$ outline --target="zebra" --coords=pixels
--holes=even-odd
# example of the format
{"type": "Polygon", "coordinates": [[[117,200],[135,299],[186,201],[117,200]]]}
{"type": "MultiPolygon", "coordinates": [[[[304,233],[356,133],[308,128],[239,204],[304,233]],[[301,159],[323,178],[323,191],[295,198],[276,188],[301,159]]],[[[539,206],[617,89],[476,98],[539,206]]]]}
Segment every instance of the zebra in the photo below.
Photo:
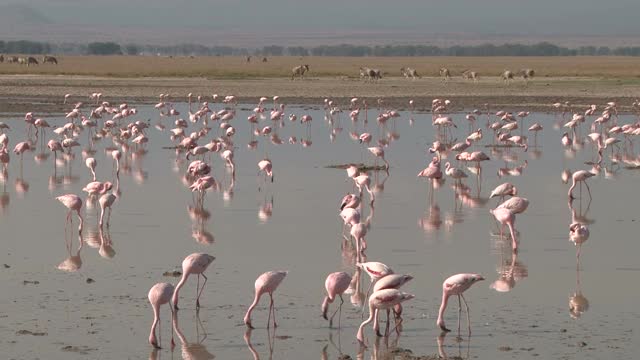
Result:
{"type": "Polygon", "coordinates": [[[18,57],[17,59],[17,63],[21,65],[27,65],[27,58],[23,57],[18,57]]]}
{"type": "Polygon", "coordinates": [[[411,77],[413,81],[414,80],[417,78],[420,78],[420,76],[414,68],[407,67],[407,68],[402,67],[400,70],[402,75],[406,78],[407,78],[411,77]]]}
{"type": "Polygon", "coordinates": [[[58,64],[58,63],[57,59],[53,56],[45,55],[44,57],[43,55],[42,62],[44,64],[49,63],[54,64],[58,64]]]}
{"type": "Polygon", "coordinates": [[[507,69],[505,69],[501,75],[501,77],[507,86],[508,85],[509,85],[510,80],[514,80],[514,76],[513,72],[507,69]]]}
{"type": "Polygon", "coordinates": [[[471,79],[475,82],[478,82],[478,79],[479,77],[477,72],[470,70],[464,70],[462,73],[463,80],[464,79],[471,79]]]}
{"type": "Polygon", "coordinates": [[[377,80],[382,78],[381,70],[377,69],[373,69],[366,67],[360,67],[360,77],[365,79],[365,81],[370,81],[377,80]]]}
{"type": "Polygon", "coordinates": [[[449,81],[451,77],[449,69],[444,67],[439,69],[439,74],[442,78],[444,82],[448,82],[449,81]]]}
{"type": "Polygon", "coordinates": [[[303,79],[304,78],[304,74],[309,71],[309,65],[307,64],[303,64],[305,65],[300,65],[295,67],[292,69],[292,73],[291,80],[294,80],[295,77],[300,77],[300,79],[303,79]]]}
{"type": "Polygon", "coordinates": [[[525,81],[526,82],[527,82],[535,76],[535,72],[534,70],[530,68],[525,68],[527,69],[521,69],[518,73],[525,81]]]}

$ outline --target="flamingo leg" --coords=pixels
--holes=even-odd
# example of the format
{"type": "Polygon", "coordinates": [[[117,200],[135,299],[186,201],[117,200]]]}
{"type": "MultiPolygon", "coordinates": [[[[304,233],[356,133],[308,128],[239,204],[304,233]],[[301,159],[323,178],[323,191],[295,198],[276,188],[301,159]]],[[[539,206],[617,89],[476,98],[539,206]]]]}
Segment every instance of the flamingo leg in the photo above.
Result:
{"type": "Polygon", "coordinates": [[[199,299],[203,291],[205,286],[208,279],[204,274],[199,274],[198,279],[198,284],[200,275],[204,278],[204,281],[202,286],[197,296],[196,305],[196,309],[198,309],[200,308],[199,299]]]}
{"type": "Polygon", "coordinates": [[[468,333],[469,337],[471,335],[471,331],[470,318],[469,307],[466,301],[466,300],[462,294],[460,294],[460,296],[465,304],[467,316],[468,329],[468,333]]]}
{"type": "Polygon", "coordinates": [[[587,188],[587,189],[591,200],[592,197],[588,183],[585,181],[585,185],[587,188]]]}
{"type": "Polygon", "coordinates": [[[460,333],[461,317],[462,308],[461,299],[461,295],[458,295],[459,308],[458,315],[458,337],[460,333]]]}

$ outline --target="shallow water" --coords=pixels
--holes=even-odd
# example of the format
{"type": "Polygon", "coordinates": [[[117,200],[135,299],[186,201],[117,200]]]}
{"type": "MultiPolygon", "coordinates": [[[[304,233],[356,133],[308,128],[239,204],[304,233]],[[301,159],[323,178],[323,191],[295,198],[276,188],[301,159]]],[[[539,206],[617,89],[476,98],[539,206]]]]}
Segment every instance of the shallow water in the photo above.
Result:
{"type": "MultiPolygon", "coordinates": [[[[346,113],[331,128],[321,108],[287,106],[287,113],[311,114],[310,147],[286,143],[289,135],[307,139],[305,126],[284,121],[285,126],[277,130],[285,144],[276,146],[261,136],[256,151],[247,148],[251,133],[246,119],[252,106],[240,106],[234,124],[236,176],[234,183],[218,155],[214,155],[214,173],[222,191],[207,193],[203,211],[194,210],[193,198],[181,179],[189,162],[176,163],[168,132],[150,127],[147,154],[130,157],[120,176],[120,194],[104,236],[111,239],[114,253],[101,248],[96,219],[100,208],[82,208],[86,219],[83,237],[85,243],[72,265],[81,267],[73,272],[58,270],[59,264],[78,251],[77,235],[73,235],[71,252],[65,242],[65,209],[54,197],[66,193],[81,194],[82,187],[91,180],[80,149],[75,148],[75,159],[54,169],[52,155],[40,164],[33,159],[39,151],[25,153],[21,172],[19,156],[12,153],[0,209],[0,226],[4,251],[0,254],[2,289],[0,296],[0,341],[3,357],[10,359],[177,358],[191,354],[192,358],[249,359],[256,353],[260,358],[299,359],[323,357],[336,359],[341,352],[355,358],[359,348],[354,338],[362,315],[345,294],[341,331],[329,329],[320,312],[326,274],[341,270],[355,272],[349,258],[342,255],[341,221],[338,215],[339,200],[354,188],[343,170],[324,168],[328,165],[362,161],[373,164],[373,157],[348,135],[354,128],[346,113]],[[180,294],[179,326],[190,345],[170,351],[170,315],[168,306],[161,309],[162,350],[153,351],[147,342],[152,314],[147,298],[148,289],[157,282],[179,280],[163,276],[164,271],[179,270],[182,259],[191,252],[207,252],[217,257],[209,270],[198,323],[195,308],[195,279],[191,278],[180,294]],[[274,297],[280,326],[274,331],[265,330],[268,300],[263,298],[252,319],[256,328],[250,335],[251,348],[246,345],[243,316],[253,297],[253,282],[261,272],[280,269],[290,270],[274,297]],[[260,183],[256,164],[267,154],[273,162],[275,183],[260,183]],[[214,239],[212,244],[196,242],[194,231],[199,239],[214,239]]],[[[590,223],[590,239],[583,244],[578,265],[575,245],[567,239],[572,213],[567,200],[568,185],[561,182],[562,169],[591,169],[583,162],[595,159],[595,152],[587,140],[582,151],[567,154],[561,146],[556,114],[530,114],[525,123],[540,122],[545,128],[529,151],[501,149],[502,155],[478,145],[493,158],[482,165],[482,180],[470,175],[468,195],[456,196],[449,179],[435,193],[433,203],[429,204],[427,182],[415,177],[431,158],[424,153],[435,137],[429,114],[402,114],[389,122],[386,129],[400,135],[384,150],[391,166],[388,176],[384,171],[370,175],[379,184],[373,214],[367,204],[363,216],[372,215],[367,241],[366,260],[386,262],[398,273],[411,273],[416,278],[403,289],[417,296],[405,305],[403,333],[377,341],[369,326],[365,333],[369,347],[361,356],[383,358],[387,353],[409,348],[414,355],[444,354],[466,358],[631,358],[637,349],[640,315],[637,311],[640,242],[636,235],[640,206],[634,192],[640,173],[605,158],[600,174],[588,181],[594,198],[590,203],[586,190],[572,203],[577,219],[590,223]],[[459,272],[480,272],[487,278],[465,293],[471,307],[472,337],[456,341],[457,304],[453,298],[446,315],[447,325],[455,331],[442,339],[435,324],[444,278],[459,272]],[[497,202],[486,198],[492,189],[503,181],[512,181],[531,203],[528,210],[517,217],[516,227],[520,234],[520,252],[513,260],[509,241],[500,240],[497,227],[489,211],[497,202]],[[501,275],[510,292],[498,292],[490,287],[501,275]],[[575,317],[569,311],[571,300],[584,312],[575,317]]],[[[112,180],[112,160],[103,150],[112,140],[106,138],[95,144],[99,180],[112,180]]],[[[173,119],[159,118],[152,106],[138,106],[138,119],[150,119],[153,126],[160,121],[170,129],[173,119]]],[[[0,118],[12,126],[10,149],[24,137],[23,121],[0,118]]],[[[463,114],[455,114],[458,139],[466,137],[467,127],[463,114]]],[[[366,129],[377,139],[385,133],[377,129],[372,109],[366,129]]],[[[52,124],[63,125],[63,116],[46,118],[52,124]]],[[[636,121],[631,115],[621,116],[621,124],[636,121]]],[[[483,144],[491,143],[490,130],[485,129],[483,144]]],[[[187,104],[176,105],[186,118],[187,104]]],[[[78,138],[86,148],[87,135],[78,138]]],[[[362,114],[357,129],[364,129],[362,114]]],[[[369,285],[363,274],[364,291],[369,285]]],[[[478,121],[484,127],[486,115],[478,121]]]]}

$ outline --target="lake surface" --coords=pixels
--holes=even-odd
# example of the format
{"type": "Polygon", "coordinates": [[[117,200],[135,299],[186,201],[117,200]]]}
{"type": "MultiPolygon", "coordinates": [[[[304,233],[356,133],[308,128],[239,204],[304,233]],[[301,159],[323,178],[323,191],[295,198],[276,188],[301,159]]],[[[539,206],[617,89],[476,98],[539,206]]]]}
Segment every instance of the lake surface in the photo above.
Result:
{"type": "MultiPolygon", "coordinates": [[[[322,107],[287,106],[286,112],[314,117],[310,127],[284,119],[284,127],[273,126],[285,144],[275,145],[267,137],[253,136],[247,119],[254,105],[239,105],[235,120],[235,182],[217,154],[213,154],[213,173],[221,189],[207,192],[203,209],[197,209],[183,178],[189,161],[177,161],[168,132],[153,127],[160,122],[170,129],[176,117],[160,117],[152,105],[140,105],[133,120],[150,119],[146,153],[130,151],[123,157],[119,185],[120,194],[103,235],[113,248],[102,248],[97,224],[100,207],[84,207],[83,247],[78,251],[77,233],[65,240],[65,209],[54,197],[67,193],[86,195],[80,191],[91,179],[82,154],[88,143],[86,131],[78,137],[83,147],[74,149],[74,158],[54,168],[53,155],[36,162],[40,149],[25,153],[21,170],[19,156],[14,154],[1,184],[0,233],[1,242],[0,346],[6,359],[125,359],[152,358],[241,359],[262,358],[285,359],[337,358],[344,353],[355,359],[359,350],[355,337],[362,315],[345,294],[340,331],[330,328],[320,314],[326,275],[337,270],[354,273],[353,259],[343,251],[342,223],[338,209],[341,198],[354,188],[345,171],[324,166],[354,162],[374,163],[374,158],[348,133],[370,131],[376,139],[393,137],[385,151],[391,166],[388,174],[383,171],[370,173],[377,192],[373,210],[365,203],[362,216],[370,219],[366,260],[383,262],[399,273],[411,273],[415,278],[402,289],[417,296],[405,304],[403,332],[378,341],[370,326],[364,331],[369,346],[359,357],[381,359],[390,354],[445,355],[467,358],[562,359],[633,358],[639,348],[640,313],[638,309],[640,267],[638,234],[640,203],[636,192],[640,172],[610,158],[608,148],[598,175],[589,180],[592,202],[586,191],[569,206],[562,170],[591,169],[596,153],[588,138],[577,152],[565,151],[560,142],[562,130],[553,128],[561,120],[557,114],[533,113],[526,120],[525,128],[538,121],[544,128],[533,147],[533,134],[529,134],[530,150],[484,147],[493,141],[485,114],[477,121],[485,136],[475,149],[484,151],[493,159],[482,164],[481,180],[468,170],[468,191],[456,196],[450,178],[428,198],[429,184],[416,176],[433,157],[426,150],[436,137],[430,114],[411,114],[404,110],[382,130],[375,124],[376,110],[369,109],[367,126],[361,113],[356,129],[345,111],[330,124],[322,107]],[[170,351],[170,314],[168,306],[161,307],[162,350],[153,351],[147,341],[153,316],[146,294],[155,282],[177,282],[179,278],[162,276],[165,271],[179,270],[183,258],[193,252],[207,252],[217,258],[210,267],[198,317],[195,310],[195,278],[190,278],[180,295],[179,327],[188,346],[176,339],[177,349],[170,351]],[[446,314],[447,325],[455,331],[442,338],[436,323],[443,279],[461,272],[482,273],[486,279],[464,293],[471,308],[472,337],[456,341],[457,303],[453,298],[446,314]],[[520,251],[514,260],[509,241],[502,239],[490,211],[498,202],[487,197],[495,186],[510,181],[531,202],[527,211],[517,216],[516,227],[520,235],[520,251]],[[242,318],[253,297],[255,277],[267,270],[289,270],[288,275],[274,295],[279,325],[275,331],[266,329],[268,298],[263,298],[253,316],[254,329],[247,344],[242,318]],[[589,224],[590,238],[582,245],[579,263],[567,232],[572,219],[589,224]],[[257,175],[257,162],[266,156],[272,159],[275,181],[264,183],[257,175]],[[72,255],[67,265],[77,271],[63,271],[57,267],[72,255]],[[253,138],[259,141],[256,150],[246,147],[253,138]],[[296,144],[287,143],[290,136],[298,138],[296,144]]],[[[98,180],[113,181],[112,158],[103,150],[113,142],[108,137],[94,144],[98,180]]],[[[11,126],[9,149],[26,137],[23,116],[4,116],[0,119],[11,126]]],[[[453,134],[460,141],[469,133],[464,114],[452,114],[459,127],[453,134]]],[[[44,117],[53,125],[64,125],[64,116],[44,117]]],[[[634,115],[623,115],[618,123],[636,122],[634,115]]],[[[188,120],[186,103],[175,106],[188,120]]],[[[627,142],[626,159],[636,158],[627,142]]],[[[215,122],[206,142],[218,134],[215,122]]],[[[362,275],[363,291],[369,284],[368,276],[362,275]]],[[[274,125],[267,118],[259,126],[274,125]]],[[[197,127],[190,123],[187,134],[197,127]]]]}

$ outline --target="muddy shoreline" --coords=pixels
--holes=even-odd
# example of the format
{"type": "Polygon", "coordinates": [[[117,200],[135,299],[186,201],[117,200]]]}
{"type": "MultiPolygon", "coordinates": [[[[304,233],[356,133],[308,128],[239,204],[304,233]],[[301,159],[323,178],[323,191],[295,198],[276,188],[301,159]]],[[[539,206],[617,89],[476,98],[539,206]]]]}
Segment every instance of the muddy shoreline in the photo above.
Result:
{"type": "Polygon", "coordinates": [[[414,100],[416,112],[428,111],[433,98],[443,97],[451,100],[455,111],[486,108],[485,104],[489,104],[489,110],[504,109],[508,110],[555,111],[551,104],[568,101],[572,105],[570,111],[581,111],[590,104],[603,104],[610,101],[616,101],[620,112],[630,112],[634,101],[640,98],[640,84],[625,84],[623,80],[607,80],[591,78],[541,78],[526,84],[516,81],[507,87],[494,79],[486,79],[475,84],[455,79],[446,85],[438,78],[424,78],[414,81],[398,78],[388,78],[373,84],[347,78],[312,78],[302,81],[292,81],[285,79],[266,79],[224,80],[200,78],[114,78],[83,76],[0,75],[0,113],[17,115],[30,111],[51,114],[67,112],[70,105],[63,105],[64,94],[72,94],[70,102],[89,102],[88,93],[101,92],[105,101],[140,103],[152,103],[158,101],[159,93],[170,94],[173,101],[186,101],[186,94],[202,95],[211,102],[212,94],[235,95],[240,103],[256,104],[258,97],[278,95],[285,103],[321,106],[327,97],[345,106],[351,98],[367,99],[371,108],[377,107],[377,99],[382,98],[387,106],[399,109],[408,109],[409,100],[414,100]]]}

